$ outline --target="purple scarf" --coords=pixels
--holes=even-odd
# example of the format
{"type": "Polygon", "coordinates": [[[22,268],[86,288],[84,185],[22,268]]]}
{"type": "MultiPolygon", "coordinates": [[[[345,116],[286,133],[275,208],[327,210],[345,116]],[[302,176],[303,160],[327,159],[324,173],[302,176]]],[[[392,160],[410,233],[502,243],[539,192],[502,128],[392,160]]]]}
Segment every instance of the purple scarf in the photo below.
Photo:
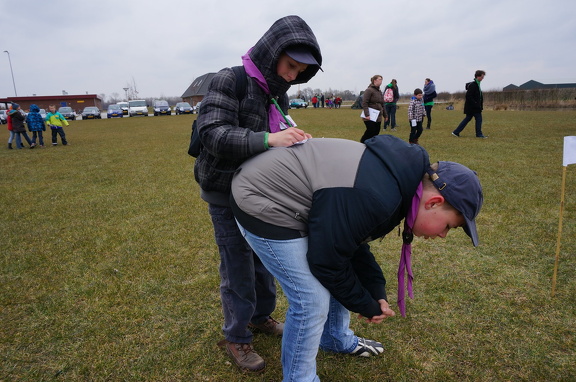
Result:
{"type": "MultiPolygon", "coordinates": [[[[249,53],[251,52],[252,48],[242,57],[243,65],[248,76],[254,79],[258,85],[267,95],[271,94],[267,83],[263,75],[250,58],[249,53]]],[[[269,128],[271,133],[275,133],[281,130],[280,126],[284,119],[280,112],[278,110],[273,103],[270,103],[268,112],[269,122],[269,128]]]]}
{"type": "Polygon", "coordinates": [[[418,211],[423,189],[421,182],[418,186],[405,220],[403,235],[403,242],[399,266],[398,273],[398,292],[397,303],[401,314],[404,318],[406,315],[405,287],[405,271],[408,275],[407,286],[409,297],[414,299],[412,286],[413,276],[411,265],[411,244],[413,237],[412,230],[418,211]]]}

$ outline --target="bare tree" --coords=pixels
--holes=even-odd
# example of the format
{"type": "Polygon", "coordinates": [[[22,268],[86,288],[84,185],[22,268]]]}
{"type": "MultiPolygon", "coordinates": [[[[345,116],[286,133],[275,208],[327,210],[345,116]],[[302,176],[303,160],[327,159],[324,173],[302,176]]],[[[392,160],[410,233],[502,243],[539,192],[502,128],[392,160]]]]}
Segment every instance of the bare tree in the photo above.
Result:
{"type": "Polygon", "coordinates": [[[133,76],[131,84],[130,82],[126,84],[126,88],[128,88],[128,90],[126,92],[128,96],[128,100],[133,99],[138,99],[138,93],[136,82],[134,78],[133,76]]]}

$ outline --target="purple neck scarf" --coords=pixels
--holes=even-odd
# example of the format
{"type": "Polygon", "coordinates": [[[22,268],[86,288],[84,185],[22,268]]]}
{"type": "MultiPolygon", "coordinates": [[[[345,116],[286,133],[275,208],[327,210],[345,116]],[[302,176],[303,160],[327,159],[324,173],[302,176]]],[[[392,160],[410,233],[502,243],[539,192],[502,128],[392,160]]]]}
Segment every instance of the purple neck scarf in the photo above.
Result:
{"type": "Polygon", "coordinates": [[[415,194],[412,200],[411,206],[405,219],[403,235],[403,242],[399,266],[398,273],[398,292],[397,303],[401,314],[404,318],[406,315],[405,286],[405,271],[408,275],[407,286],[409,297],[414,299],[412,286],[413,276],[411,265],[411,244],[413,237],[412,231],[417,214],[422,194],[422,181],[418,186],[415,194]]]}
{"type": "MultiPolygon", "coordinates": [[[[251,49],[242,57],[243,65],[248,76],[254,79],[258,85],[267,95],[271,95],[268,85],[263,75],[250,58],[249,54],[253,48],[249,48],[251,49]]],[[[285,119],[271,101],[268,111],[269,123],[269,128],[271,133],[275,133],[281,130],[281,123],[285,119]]]]}

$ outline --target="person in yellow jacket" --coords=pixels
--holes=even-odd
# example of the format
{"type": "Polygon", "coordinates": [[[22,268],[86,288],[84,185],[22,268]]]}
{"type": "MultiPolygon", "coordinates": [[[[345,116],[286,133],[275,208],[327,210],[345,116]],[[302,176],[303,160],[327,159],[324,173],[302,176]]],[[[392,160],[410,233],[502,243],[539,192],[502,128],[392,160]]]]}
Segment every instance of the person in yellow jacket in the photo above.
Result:
{"type": "Polygon", "coordinates": [[[47,124],[50,128],[52,132],[52,145],[55,146],[57,145],[57,136],[60,135],[63,146],[68,144],[63,127],[69,125],[68,121],[65,118],[62,114],[56,111],[55,105],[49,105],[49,112],[46,117],[45,120],[47,124]]]}

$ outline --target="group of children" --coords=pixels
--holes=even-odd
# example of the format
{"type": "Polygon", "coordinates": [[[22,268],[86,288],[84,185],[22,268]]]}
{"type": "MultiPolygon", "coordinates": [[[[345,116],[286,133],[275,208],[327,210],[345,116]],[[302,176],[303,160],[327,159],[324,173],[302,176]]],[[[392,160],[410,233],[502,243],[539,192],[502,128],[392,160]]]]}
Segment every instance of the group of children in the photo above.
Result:
{"type": "Polygon", "coordinates": [[[17,103],[10,103],[9,110],[7,116],[7,126],[10,133],[8,141],[8,149],[13,149],[12,144],[15,139],[17,149],[22,149],[24,146],[21,140],[23,136],[31,150],[38,145],[43,148],[44,146],[43,132],[46,131],[46,125],[49,126],[52,132],[52,145],[56,147],[58,134],[60,136],[63,146],[68,144],[64,130],[64,126],[68,126],[68,122],[63,115],[56,111],[55,105],[49,105],[49,112],[44,119],[40,113],[40,108],[35,104],[30,105],[29,114],[25,115],[17,103]],[[27,134],[25,124],[28,126],[28,130],[33,134],[31,139],[27,134]]]}

